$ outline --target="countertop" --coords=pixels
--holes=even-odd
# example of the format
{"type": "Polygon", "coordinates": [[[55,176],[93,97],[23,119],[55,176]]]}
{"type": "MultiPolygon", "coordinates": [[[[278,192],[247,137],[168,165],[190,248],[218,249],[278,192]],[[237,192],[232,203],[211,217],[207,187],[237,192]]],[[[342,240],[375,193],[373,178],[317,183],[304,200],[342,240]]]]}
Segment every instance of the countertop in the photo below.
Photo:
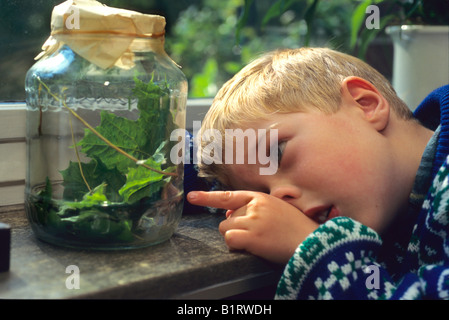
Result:
{"type": "MultiPolygon", "coordinates": [[[[218,230],[218,225],[224,217],[218,214],[200,213],[184,215],[177,230],[170,240],[160,244],[146,248],[122,251],[95,251],[68,249],[45,243],[35,237],[28,223],[22,205],[9,208],[0,208],[0,222],[11,225],[11,248],[10,271],[0,273],[0,299],[65,299],[69,298],[96,299],[220,299],[248,293],[247,298],[251,298],[251,291],[276,285],[281,273],[280,267],[257,257],[244,252],[230,252],[218,230]],[[69,287],[73,272],[65,268],[75,265],[79,271],[79,289],[69,287]]],[[[272,294],[270,288],[266,299],[272,294]]]]}

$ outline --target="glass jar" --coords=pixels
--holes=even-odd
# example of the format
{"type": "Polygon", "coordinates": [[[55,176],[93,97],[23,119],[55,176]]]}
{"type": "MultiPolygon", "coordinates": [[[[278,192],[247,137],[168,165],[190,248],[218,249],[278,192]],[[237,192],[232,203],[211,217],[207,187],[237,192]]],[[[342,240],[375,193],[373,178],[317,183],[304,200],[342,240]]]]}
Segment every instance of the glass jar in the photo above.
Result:
{"type": "MultiPolygon", "coordinates": [[[[183,203],[183,164],[171,162],[170,153],[181,144],[170,140],[172,130],[185,129],[185,111],[187,92],[187,81],[180,69],[164,52],[164,32],[139,34],[106,29],[83,32],[83,10],[74,11],[81,15],[80,29],[66,30],[58,34],[52,26],[51,48],[28,72],[26,78],[27,162],[25,196],[26,214],[34,232],[39,239],[62,246],[105,250],[144,247],[165,241],[172,236],[181,218],[183,203]],[[108,58],[107,54],[122,46],[120,56],[108,58]],[[97,49],[86,54],[86,50],[98,45],[97,49]]],[[[143,15],[149,21],[162,18],[165,26],[165,19],[159,16],[143,15]]]]}

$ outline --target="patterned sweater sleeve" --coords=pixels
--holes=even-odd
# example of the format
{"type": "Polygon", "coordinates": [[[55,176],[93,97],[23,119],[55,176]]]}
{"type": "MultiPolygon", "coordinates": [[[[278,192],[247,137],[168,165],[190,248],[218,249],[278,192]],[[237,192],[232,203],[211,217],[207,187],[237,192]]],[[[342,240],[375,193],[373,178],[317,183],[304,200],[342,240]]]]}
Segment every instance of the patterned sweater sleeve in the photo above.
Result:
{"type": "Polygon", "coordinates": [[[446,161],[434,179],[433,184],[425,201],[420,215],[416,223],[403,265],[404,273],[393,282],[388,271],[377,262],[377,255],[382,245],[381,237],[373,230],[347,217],[338,217],[319,226],[297,249],[285,268],[277,288],[276,299],[449,299],[449,169],[446,161]]]}
{"type": "MultiPolygon", "coordinates": [[[[324,223],[303,242],[297,249],[285,268],[276,293],[276,299],[359,299],[363,297],[368,298],[371,293],[367,286],[367,270],[374,266],[376,272],[381,269],[376,262],[376,254],[382,243],[378,234],[369,228],[349,218],[343,217],[338,217],[324,223]]],[[[373,281],[372,286],[378,285],[377,281],[373,281]]]]}

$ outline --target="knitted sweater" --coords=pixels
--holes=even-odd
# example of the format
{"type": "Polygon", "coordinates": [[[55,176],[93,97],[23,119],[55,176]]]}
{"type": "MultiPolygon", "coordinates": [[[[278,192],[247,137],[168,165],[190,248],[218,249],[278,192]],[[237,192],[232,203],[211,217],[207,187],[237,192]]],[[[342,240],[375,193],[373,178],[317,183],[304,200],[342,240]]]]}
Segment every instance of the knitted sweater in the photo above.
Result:
{"type": "Polygon", "coordinates": [[[426,148],[410,199],[410,208],[403,219],[394,223],[390,236],[382,238],[373,230],[348,217],[339,217],[332,219],[321,225],[299,246],[286,266],[279,282],[276,294],[276,299],[449,299],[449,114],[449,85],[433,91],[415,111],[415,116],[426,126],[436,131],[432,140],[426,148]]]}

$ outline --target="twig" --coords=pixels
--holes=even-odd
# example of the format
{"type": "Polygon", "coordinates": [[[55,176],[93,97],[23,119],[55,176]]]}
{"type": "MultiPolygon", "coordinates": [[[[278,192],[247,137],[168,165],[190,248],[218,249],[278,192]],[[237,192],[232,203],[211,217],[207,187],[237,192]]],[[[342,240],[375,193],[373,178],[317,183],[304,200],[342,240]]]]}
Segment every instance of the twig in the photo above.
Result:
{"type": "Polygon", "coordinates": [[[70,127],[71,129],[72,141],[74,145],[75,152],[77,159],[80,172],[81,176],[89,191],[90,192],[92,192],[92,190],[86,179],[84,174],[83,171],[80,158],[79,156],[78,149],[76,145],[76,143],[73,130],[72,121],[70,117],[69,119],[70,127]]]}

